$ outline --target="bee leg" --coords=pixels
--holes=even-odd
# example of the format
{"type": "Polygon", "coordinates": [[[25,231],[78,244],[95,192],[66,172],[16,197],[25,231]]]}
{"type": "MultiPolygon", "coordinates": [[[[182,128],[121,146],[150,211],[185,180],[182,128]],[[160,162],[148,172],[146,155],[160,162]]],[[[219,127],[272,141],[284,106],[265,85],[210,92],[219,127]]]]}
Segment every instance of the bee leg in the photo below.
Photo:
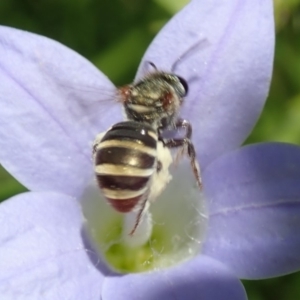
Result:
{"type": "Polygon", "coordinates": [[[191,125],[187,120],[183,119],[178,119],[175,124],[175,129],[185,129],[186,131],[185,135],[184,137],[188,139],[191,139],[192,133],[192,127],[191,125]]]}
{"type": "Polygon", "coordinates": [[[185,135],[184,140],[188,139],[188,141],[184,142],[187,144],[188,154],[190,158],[191,162],[191,164],[196,180],[197,183],[200,189],[202,188],[202,183],[200,171],[200,168],[196,158],[196,152],[194,146],[191,141],[192,131],[192,127],[189,121],[180,118],[176,121],[175,125],[175,129],[183,129],[187,130],[185,135]]]}
{"type": "Polygon", "coordinates": [[[103,133],[99,133],[96,137],[93,143],[92,148],[92,155],[94,156],[100,143],[106,132],[101,132],[103,133]]]}
{"type": "Polygon", "coordinates": [[[191,166],[198,186],[201,190],[202,186],[202,182],[200,173],[200,169],[196,158],[196,154],[194,146],[191,141],[191,140],[187,138],[182,138],[184,139],[172,139],[164,140],[164,145],[169,148],[186,147],[187,147],[187,152],[190,159],[191,166]]]}
{"type": "MultiPolygon", "coordinates": [[[[143,214],[144,211],[148,200],[148,195],[143,201],[139,210],[136,220],[135,224],[133,228],[129,234],[131,237],[134,234],[138,226],[139,225],[142,218],[143,214]]],[[[149,209],[149,206],[148,207],[149,209]]]]}
{"type": "Polygon", "coordinates": [[[94,153],[95,154],[97,150],[98,144],[93,144],[92,149],[92,153],[94,157],[94,153]]]}

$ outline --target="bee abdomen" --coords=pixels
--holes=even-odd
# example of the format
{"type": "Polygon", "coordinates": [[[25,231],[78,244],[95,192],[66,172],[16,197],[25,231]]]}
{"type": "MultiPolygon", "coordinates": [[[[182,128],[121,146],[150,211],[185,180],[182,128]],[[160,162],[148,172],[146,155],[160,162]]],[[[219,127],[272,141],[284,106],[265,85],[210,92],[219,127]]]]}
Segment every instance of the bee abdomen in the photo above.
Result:
{"type": "Polygon", "coordinates": [[[143,196],[137,196],[139,197],[127,198],[129,199],[124,199],[121,201],[118,199],[113,199],[107,198],[108,201],[113,208],[117,211],[122,213],[126,213],[132,211],[135,206],[143,199],[143,196]]]}
{"type": "Polygon", "coordinates": [[[116,210],[123,213],[131,211],[142,199],[147,196],[151,179],[156,169],[156,150],[157,138],[156,134],[150,126],[138,124],[135,122],[123,122],[115,125],[106,133],[96,148],[95,158],[95,171],[98,184],[107,200],[113,207],[116,210]]]}
{"type": "MultiPolygon", "coordinates": [[[[97,166],[101,165],[110,164],[117,166],[125,168],[126,166],[131,167],[143,169],[152,168],[155,161],[155,157],[139,150],[134,150],[136,149],[114,146],[112,147],[107,147],[99,150],[96,156],[95,161],[97,166]]],[[[120,146],[122,145],[122,141],[120,141],[120,146]]]]}

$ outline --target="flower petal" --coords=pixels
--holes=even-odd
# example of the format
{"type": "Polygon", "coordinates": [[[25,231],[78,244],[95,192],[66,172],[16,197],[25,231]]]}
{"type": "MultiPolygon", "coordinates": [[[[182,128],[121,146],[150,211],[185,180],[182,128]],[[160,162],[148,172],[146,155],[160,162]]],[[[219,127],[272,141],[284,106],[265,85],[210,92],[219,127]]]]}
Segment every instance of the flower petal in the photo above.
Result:
{"type": "Polygon", "coordinates": [[[66,47],[50,39],[23,31],[5,27],[0,27],[0,137],[1,143],[0,160],[4,167],[26,186],[33,190],[52,190],[61,191],[73,195],[82,188],[83,183],[90,176],[91,168],[91,144],[96,134],[107,128],[117,118],[116,107],[109,105],[103,106],[113,101],[103,101],[116,90],[113,84],[97,69],[85,59],[66,47]],[[105,108],[106,114],[96,114],[105,108]],[[93,93],[86,90],[93,89],[93,93]],[[69,178],[63,182],[62,178],[69,178]]]}
{"type": "Polygon", "coordinates": [[[194,0],[169,22],[152,43],[145,55],[141,64],[137,77],[141,77],[145,66],[145,62],[152,62],[161,70],[170,71],[173,64],[177,62],[174,72],[180,75],[189,81],[190,90],[183,108],[182,116],[190,120],[195,130],[193,139],[197,144],[198,151],[202,167],[206,165],[219,155],[235,148],[243,142],[255,124],[264,104],[268,92],[272,69],[274,43],[273,4],[271,0],[236,0],[226,1],[220,0],[206,1],[194,0]],[[192,47],[199,43],[198,47],[192,47]]]}
{"type": "Polygon", "coordinates": [[[232,269],[236,275],[241,278],[256,279],[277,276],[296,271],[300,269],[300,163],[300,148],[294,145],[275,143],[259,144],[245,147],[239,150],[223,156],[211,164],[203,174],[204,193],[208,202],[209,217],[207,239],[203,248],[204,253],[222,262],[232,269]]]}
{"type": "Polygon", "coordinates": [[[103,291],[102,295],[103,299],[124,300],[130,299],[135,300],[141,299],[146,300],[155,300],[160,299],[169,300],[173,299],[184,300],[238,300],[247,299],[244,289],[240,281],[235,277],[220,263],[208,257],[203,256],[199,256],[194,259],[173,268],[144,274],[132,274],[121,276],[110,277],[106,279],[103,287],[103,291]]]}
{"type": "Polygon", "coordinates": [[[14,197],[0,204],[0,221],[1,225],[0,232],[0,289],[1,299],[50,299],[76,299],[80,300],[99,299],[103,277],[99,271],[95,268],[92,262],[93,253],[88,250],[81,236],[82,217],[79,204],[70,197],[55,193],[26,193],[14,197]]]}

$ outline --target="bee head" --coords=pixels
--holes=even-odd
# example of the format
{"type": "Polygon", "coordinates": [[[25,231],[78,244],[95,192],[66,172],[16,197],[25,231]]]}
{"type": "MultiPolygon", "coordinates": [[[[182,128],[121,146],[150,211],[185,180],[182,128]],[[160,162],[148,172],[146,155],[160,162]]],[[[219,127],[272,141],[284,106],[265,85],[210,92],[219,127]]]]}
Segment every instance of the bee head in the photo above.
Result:
{"type": "Polygon", "coordinates": [[[169,123],[178,113],[181,104],[188,91],[188,83],[181,77],[171,73],[159,72],[158,71],[148,75],[139,81],[130,85],[125,86],[119,89],[121,100],[124,106],[125,112],[129,120],[144,122],[160,125],[163,120],[167,120],[166,123],[169,123]]]}

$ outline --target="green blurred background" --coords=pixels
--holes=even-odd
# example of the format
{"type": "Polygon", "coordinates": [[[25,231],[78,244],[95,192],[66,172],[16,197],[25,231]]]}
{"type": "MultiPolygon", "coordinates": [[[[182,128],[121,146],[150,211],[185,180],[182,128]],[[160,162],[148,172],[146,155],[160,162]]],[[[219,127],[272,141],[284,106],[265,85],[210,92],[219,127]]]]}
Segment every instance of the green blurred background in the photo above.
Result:
{"type": "MultiPolygon", "coordinates": [[[[117,85],[123,84],[132,81],[139,62],[145,50],[153,38],[163,25],[183,6],[189,1],[185,0],[117,0],[113,1],[97,0],[1,0],[0,5],[0,24],[14,27],[34,32],[57,40],[75,50],[92,61],[96,65],[117,85]]],[[[262,115],[247,143],[266,141],[281,141],[300,144],[300,0],[274,0],[277,37],[274,72],[270,95],[262,115]]],[[[268,280],[254,281],[244,281],[250,300],[300,300],[300,273],[268,280]]],[[[0,201],[26,190],[17,182],[0,166],[0,201]]]]}

